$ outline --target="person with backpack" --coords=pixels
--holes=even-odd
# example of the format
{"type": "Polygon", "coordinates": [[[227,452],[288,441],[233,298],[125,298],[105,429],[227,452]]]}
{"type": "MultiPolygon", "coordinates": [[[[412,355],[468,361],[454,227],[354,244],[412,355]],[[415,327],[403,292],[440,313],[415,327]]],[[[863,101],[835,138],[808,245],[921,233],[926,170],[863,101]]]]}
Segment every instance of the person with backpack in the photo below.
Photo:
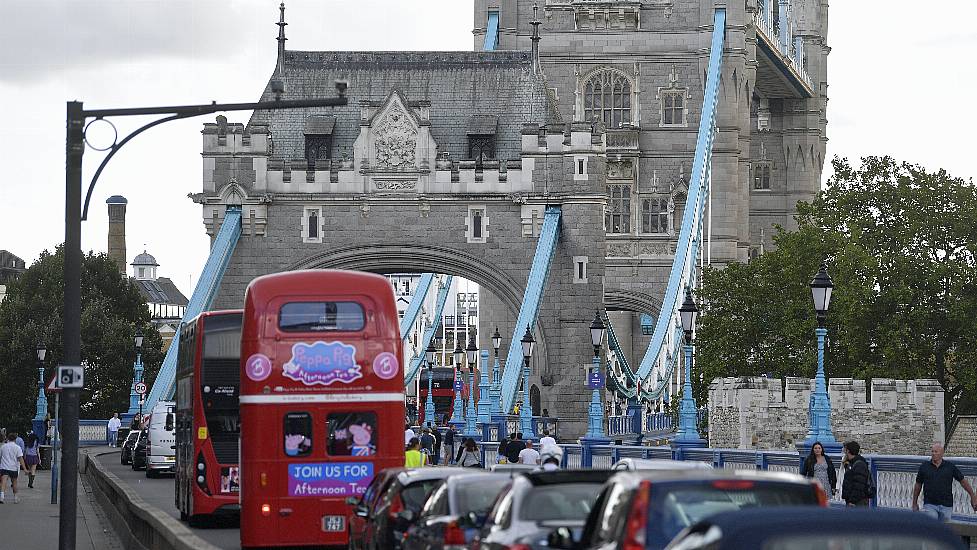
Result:
{"type": "Polygon", "coordinates": [[[432,456],[434,451],[435,438],[431,434],[431,429],[428,427],[423,427],[422,434],[419,439],[420,445],[420,452],[426,455],[427,461],[426,459],[427,464],[433,464],[432,456]]]}
{"type": "Polygon", "coordinates": [[[466,438],[455,459],[456,465],[464,467],[473,467],[480,468],[482,467],[480,454],[477,446],[473,438],[466,438]]]}
{"type": "Polygon", "coordinates": [[[848,506],[870,506],[871,500],[875,495],[875,487],[867,461],[860,454],[860,445],[855,441],[850,441],[844,444],[844,451],[845,457],[843,462],[845,473],[842,484],[842,498],[848,506]]]}

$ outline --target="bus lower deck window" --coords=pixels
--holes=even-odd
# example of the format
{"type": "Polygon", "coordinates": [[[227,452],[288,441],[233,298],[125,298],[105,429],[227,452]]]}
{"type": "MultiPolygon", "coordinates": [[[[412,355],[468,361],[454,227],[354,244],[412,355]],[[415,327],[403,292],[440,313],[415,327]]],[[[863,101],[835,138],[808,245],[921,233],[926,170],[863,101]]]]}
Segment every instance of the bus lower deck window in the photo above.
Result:
{"type": "Polygon", "coordinates": [[[310,454],[312,450],[312,418],[309,413],[301,412],[290,412],[285,414],[284,419],[284,453],[289,456],[304,456],[310,454]]]}
{"type": "Polygon", "coordinates": [[[363,330],[365,323],[365,315],[363,307],[359,303],[353,302],[293,302],[284,304],[279,313],[279,329],[288,332],[319,332],[328,331],[357,332],[363,330]]]}
{"type": "Polygon", "coordinates": [[[376,443],[378,439],[376,414],[372,412],[341,412],[339,413],[329,413],[327,420],[327,453],[331,456],[373,456],[376,452],[376,443]]]}

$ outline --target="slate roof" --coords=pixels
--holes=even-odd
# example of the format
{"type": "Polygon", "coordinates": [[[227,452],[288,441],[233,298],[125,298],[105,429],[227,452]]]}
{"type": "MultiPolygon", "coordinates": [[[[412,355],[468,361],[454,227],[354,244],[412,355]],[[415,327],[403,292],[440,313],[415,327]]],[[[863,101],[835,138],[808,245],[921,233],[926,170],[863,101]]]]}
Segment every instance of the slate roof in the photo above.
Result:
{"type": "Polygon", "coordinates": [[[173,305],[184,306],[188,304],[188,300],[169,278],[160,277],[155,280],[138,280],[132,279],[135,284],[148,303],[168,304],[173,305]]]}
{"type": "Polygon", "coordinates": [[[136,256],[133,261],[130,265],[137,266],[159,266],[154,256],[151,255],[144,251],[144,252],[136,256]]]}
{"type": "MultiPolygon", "coordinates": [[[[439,147],[439,152],[448,151],[452,160],[467,159],[470,124],[476,120],[481,128],[491,120],[497,141],[497,158],[518,159],[521,151],[521,131],[523,123],[544,124],[559,121],[559,116],[547,93],[544,78],[533,74],[530,52],[520,51],[434,52],[344,52],[286,51],[283,80],[285,89],[282,99],[336,97],[335,80],[347,81],[348,106],[342,107],[254,112],[249,124],[268,124],[274,144],[273,158],[304,159],[305,133],[311,115],[333,116],[332,139],[332,159],[341,158],[343,153],[352,154],[352,146],[360,131],[361,102],[377,104],[385,100],[393,90],[398,90],[409,103],[430,104],[431,132],[439,147]]],[[[261,97],[262,102],[275,99],[270,84],[273,74],[261,97]]]]}

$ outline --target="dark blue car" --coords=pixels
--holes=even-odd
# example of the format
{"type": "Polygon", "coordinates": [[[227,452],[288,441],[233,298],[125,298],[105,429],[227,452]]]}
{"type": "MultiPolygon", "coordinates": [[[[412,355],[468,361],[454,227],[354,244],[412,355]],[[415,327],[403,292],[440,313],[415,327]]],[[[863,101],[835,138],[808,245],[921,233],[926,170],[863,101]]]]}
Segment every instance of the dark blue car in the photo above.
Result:
{"type": "Polygon", "coordinates": [[[920,550],[962,550],[967,547],[947,526],[922,513],[893,510],[854,508],[785,507],[779,508],[749,509],[713,515],[687,528],[672,541],[666,550],[731,550],[752,549],[775,550],[856,550],[867,549],[920,550]]]}

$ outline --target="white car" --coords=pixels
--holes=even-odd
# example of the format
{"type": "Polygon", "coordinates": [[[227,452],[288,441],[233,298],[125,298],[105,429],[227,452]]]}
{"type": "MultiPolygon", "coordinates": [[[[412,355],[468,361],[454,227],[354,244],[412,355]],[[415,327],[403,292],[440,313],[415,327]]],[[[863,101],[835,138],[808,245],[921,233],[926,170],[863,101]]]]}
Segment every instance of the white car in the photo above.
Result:
{"type": "Polygon", "coordinates": [[[706,462],[690,460],[691,461],[681,461],[666,459],[652,459],[624,458],[615,463],[611,469],[617,471],[636,471],[659,470],[665,471],[688,470],[709,470],[714,469],[712,465],[706,462]]]}
{"type": "Polygon", "coordinates": [[[154,407],[147,425],[148,437],[146,460],[146,476],[150,478],[156,477],[161,473],[175,473],[175,403],[171,401],[160,401],[154,407]]]}

